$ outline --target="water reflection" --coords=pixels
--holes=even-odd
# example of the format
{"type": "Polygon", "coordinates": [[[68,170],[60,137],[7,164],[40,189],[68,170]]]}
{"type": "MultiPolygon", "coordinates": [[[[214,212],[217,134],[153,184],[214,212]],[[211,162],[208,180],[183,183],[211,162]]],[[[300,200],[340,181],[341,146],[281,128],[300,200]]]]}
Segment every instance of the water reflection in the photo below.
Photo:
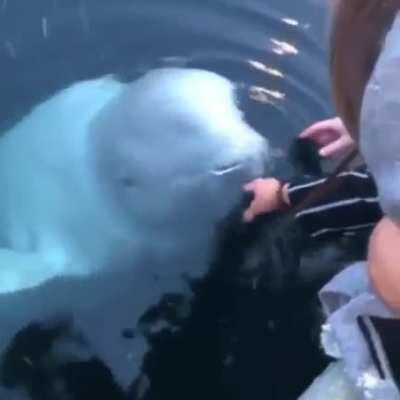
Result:
{"type": "Polygon", "coordinates": [[[272,51],[277,54],[280,55],[297,55],[299,52],[297,48],[292,44],[272,38],[270,40],[273,46],[272,51]]]}
{"type": "Polygon", "coordinates": [[[256,69],[264,72],[271,76],[282,78],[284,78],[284,74],[280,71],[276,69],[269,67],[266,65],[258,61],[253,60],[249,60],[248,63],[253,67],[256,69]]]}
{"type": "Polygon", "coordinates": [[[282,21],[287,24],[293,26],[299,26],[299,21],[296,20],[292,18],[289,18],[285,17],[287,18],[282,18],[282,21]]]}
{"type": "Polygon", "coordinates": [[[274,105],[280,100],[281,101],[285,99],[285,94],[277,91],[274,91],[266,89],[266,88],[254,86],[250,88],[250,97],[254,100],[258,101],[262,103],[274,105]]]}

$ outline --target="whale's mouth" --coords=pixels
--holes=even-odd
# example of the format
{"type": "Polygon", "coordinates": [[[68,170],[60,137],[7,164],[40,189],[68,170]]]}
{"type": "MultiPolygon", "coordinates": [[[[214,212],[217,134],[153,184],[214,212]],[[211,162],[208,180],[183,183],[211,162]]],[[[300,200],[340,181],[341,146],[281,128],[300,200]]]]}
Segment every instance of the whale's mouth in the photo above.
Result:
{"type": "Polygon", "coordinates": [[[230,163],[224,164],[215,168],[211,171],[212,174],[218,176],[222,176],[230,173],[243,168],[245,163],[241,162],[232,162],[234,163],[230,163]]]}

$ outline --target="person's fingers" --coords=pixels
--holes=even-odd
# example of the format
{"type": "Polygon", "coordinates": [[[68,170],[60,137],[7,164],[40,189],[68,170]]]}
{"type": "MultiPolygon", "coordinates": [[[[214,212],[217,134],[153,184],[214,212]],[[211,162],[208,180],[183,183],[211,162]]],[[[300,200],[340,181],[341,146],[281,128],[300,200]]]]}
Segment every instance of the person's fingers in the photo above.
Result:
{"type": "Polygon", "coordinates": [[[332,130],[333,126],[332,127],[333,123],[331,119],[327,120],[321,121],[315,123],[307,128],[302,132],[300,133],[299,137],[303,139],[307,138],[311,139],[315,139],[319,136],[321,131],[328,130],[332,130]]]}
{"type": "Polygon", "coordinates": [[[331,157],[343,152],[349,148],[349,146],[347,142],[341,138],[321,148],[319,152],[320,156],[325,157],[331,157]]]}
{"type": "Polygon", "coordinates": [[[243,221],[246,222],[251,222],[254,218],[255,216],[251,207],[244,212],[243,217],[243,221]]]}
{"type": "Polygon", "coordinates": [[[251,192],[249,191],[254,191],[256,186],[256,181],[252,181],[247,183],[243,186],[244,191],[251,192]]]}
{"type": "Polygon", "coordinates": [[[312,140],[319,146],[322,147],[330,144],[337,140],[340,136],[338,133],[332,130],[323,130],[325,131],[320,131],[314,136],[312,140]]]}

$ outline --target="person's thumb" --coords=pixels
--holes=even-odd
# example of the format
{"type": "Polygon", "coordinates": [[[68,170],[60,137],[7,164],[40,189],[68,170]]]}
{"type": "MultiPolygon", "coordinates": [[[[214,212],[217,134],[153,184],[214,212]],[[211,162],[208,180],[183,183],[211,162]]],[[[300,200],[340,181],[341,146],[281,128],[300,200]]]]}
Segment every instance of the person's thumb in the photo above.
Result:
{"type": "Polygon", "coordinates": [[[255,183],[256,182],[252,181],[247,183],[243,186],[243,190],[247,192],[250,192],[255,190],[255,183]]]}
{"type": "Polygon", "coordinates": [[[322,157],[331,157],[337,155],[346,150],[346,144],[343,138],[339,138],[339,139],[323,147],[319,150],[319,155],[322,157]]]}
{"type": "Polygon", "coordinates": [[[251,222],[254,218],[255,216],[253,211],[251,207],[244,212],[243,217],[243,221],[246,222],[251,222]]]}

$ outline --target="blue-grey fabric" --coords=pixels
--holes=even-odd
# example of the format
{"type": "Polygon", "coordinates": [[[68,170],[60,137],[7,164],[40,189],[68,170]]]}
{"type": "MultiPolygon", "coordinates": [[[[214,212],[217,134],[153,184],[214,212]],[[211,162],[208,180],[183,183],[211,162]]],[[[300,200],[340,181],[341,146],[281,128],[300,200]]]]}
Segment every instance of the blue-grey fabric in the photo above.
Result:
{"type": "Polygon", "coordinates": [[[378,317],[388,319],[395,318],[394,314],[385,306],[369,285],[367,270],[364,262],[359,262],[350,266],[331,280],[320,292],[320,298],[327,316],[327,320],[322,330],[322,345],[327,354],[344,362],[344,370],[364,400],[370,399],[395,400],[400,399],[400,395],[392,374],[380,336],[370,321],[370,317],[378,317]]]}

